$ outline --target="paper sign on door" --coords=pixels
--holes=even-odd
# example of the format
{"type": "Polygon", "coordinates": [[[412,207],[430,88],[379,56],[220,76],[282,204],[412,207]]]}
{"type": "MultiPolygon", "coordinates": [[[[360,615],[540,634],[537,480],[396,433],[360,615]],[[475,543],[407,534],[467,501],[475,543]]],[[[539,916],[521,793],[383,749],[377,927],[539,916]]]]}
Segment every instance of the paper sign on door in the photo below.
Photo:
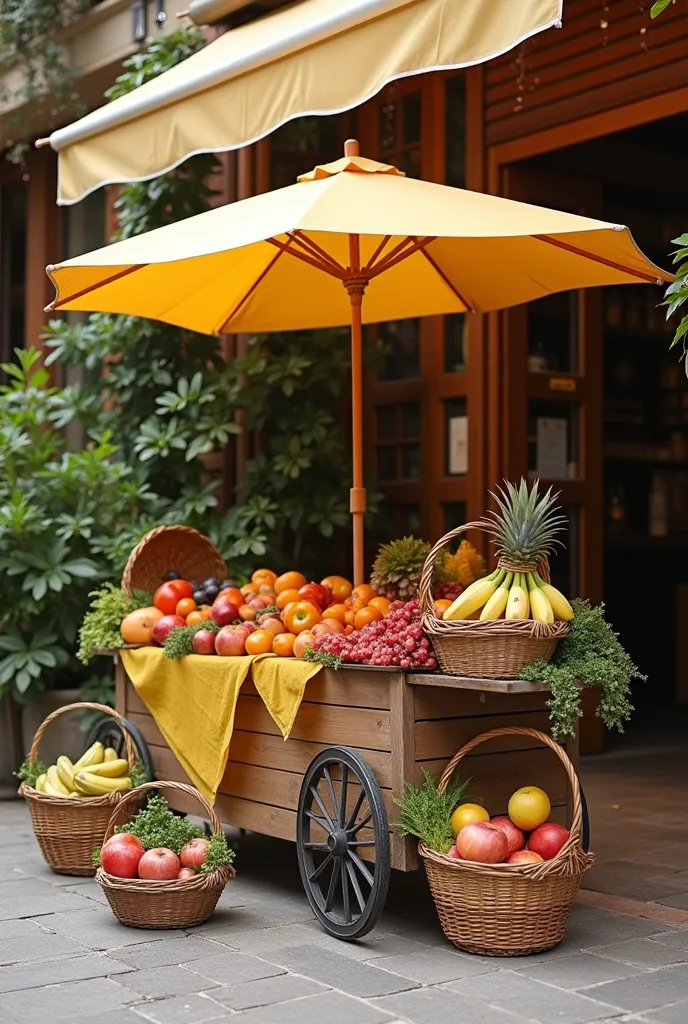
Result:
{"type": "Polygon", "coordinates": [[[463,416],[449,418],[449,436],[448,471],[449,475],[460,475],[468,473],[468,416],[463,416]]]}
{"type": "Polygon", "coordinates": [[[537,463],[536,470],[538,477],[546,479],[566,479],[568,475],[568,424],[566,419],[537,417],[537,463]]]}

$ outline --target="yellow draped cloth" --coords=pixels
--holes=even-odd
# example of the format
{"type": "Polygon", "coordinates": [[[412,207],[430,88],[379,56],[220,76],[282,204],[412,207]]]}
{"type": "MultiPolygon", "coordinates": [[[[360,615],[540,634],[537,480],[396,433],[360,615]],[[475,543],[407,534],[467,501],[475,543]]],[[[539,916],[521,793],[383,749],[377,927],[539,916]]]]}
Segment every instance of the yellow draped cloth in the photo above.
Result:
{"type": "Polygon", "coordinates": [[[289,736],[308,681],[322,667],[317,664],[265,655],[232,657],[216,657],[189,655],[181,659],[167,659],[160,648],[143,647],[119,652],[125,668],[135,688],[151,713],[165,740],[193,783],[206,798],[213,804],[226,767],[239,692],[244,681],[251,673],[256,689],[285,739],[289,736]]]}

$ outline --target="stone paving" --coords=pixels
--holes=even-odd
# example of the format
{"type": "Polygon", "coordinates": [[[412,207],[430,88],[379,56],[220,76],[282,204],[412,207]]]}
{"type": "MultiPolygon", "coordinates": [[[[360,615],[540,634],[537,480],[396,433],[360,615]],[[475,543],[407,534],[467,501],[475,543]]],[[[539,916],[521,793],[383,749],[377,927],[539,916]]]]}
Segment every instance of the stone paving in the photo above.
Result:
{"type": "MultiPolygon", "coordinates": [[[[566,940],[550,952],[533,957],[499,960],[462,955],[442,936],[422,873],[394,875],[387,909],[375,932],[359,943],[342,943],[324,934],[314,920],[300,888],[293,845],[255,836],[242,838],[238,854],[239,879],[228,886],[212,921],[187,933],[125,929],[116,923],[95,881],[54,876],[43,863],[34,842],[26,809],[21,803],[0,803],[0,1023],[8,1024],[143,1024],[195,1024],[236,1020],[238,1024],[399,1024],[576,1024],[622,1022],[688,1023],[688,914],[683,927],[588,905],[575,906],[566,940]]],[[[587,780],[592,802],[609,800],[609,791],[595,792],[594,771],[587,780]]]]}

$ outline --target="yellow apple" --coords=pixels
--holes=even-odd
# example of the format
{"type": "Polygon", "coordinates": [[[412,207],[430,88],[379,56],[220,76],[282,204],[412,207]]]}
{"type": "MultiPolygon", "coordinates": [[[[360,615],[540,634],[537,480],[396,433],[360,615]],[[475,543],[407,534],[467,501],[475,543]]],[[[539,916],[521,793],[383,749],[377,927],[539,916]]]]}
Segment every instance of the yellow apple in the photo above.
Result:
{"type": "Polygon", "coordinates": [[[472,803],[466,803],[458,806],[451,816],[451,825],[456,836],[467,824],[479,821],[489,821],[489,814],[482,806],[472,803]]]}
{"type": "Polygon", "coordinates": [[[511,797],[508,804],[508,814],[511,820],[517,827],[530,832],[548,820],[551,808],[549,797],[542,789],[534,786],[527,786],[516,791],[511,797]]]}

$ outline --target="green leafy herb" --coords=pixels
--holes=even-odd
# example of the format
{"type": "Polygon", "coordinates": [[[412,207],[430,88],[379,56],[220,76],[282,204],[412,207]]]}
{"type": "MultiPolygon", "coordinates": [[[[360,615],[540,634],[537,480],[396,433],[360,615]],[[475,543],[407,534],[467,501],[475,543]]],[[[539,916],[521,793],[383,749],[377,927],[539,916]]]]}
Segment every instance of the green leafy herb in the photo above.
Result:
{"type": "Polygon", "coordinates": [[[152,598],[150,594],[136,590],[131,597],[120,588],[111,583],[105,583],[101,588],[90,593],[92,599],[90,609],[85,616],[79,632],[79,648],[77,654],[79,660],[86,664],[91,661],[97,649],[113,650],[122,647],[124,643],[120,631],[122,620],[130,613],[138,608],[151,606],[152,598]]]}
{"type": "Polygon", "coordinates": [[[26,783],[35,789],[35,784],[39,776],[47,772],[47,766],[38,758],[33,762],[27,757],[15,773],[17,778],[26,783]]]}
{"type": "Polygon", "coordinates": [[[132,786],[135,788],[151,780],[150,779],[141,759],[137,757],[133,770],[129,773],[132,781],[132,786]]]}
{"type": "Polygon", "coordinates": [[[235,855],[234,851],[229,847],[224,833],[213,833],[210,838],[210,844],[206,853],[206,858],[204,863],[200,870],[200,874],[209,874],[223,866],[230,865],[234,861],[235,855]]]}
{"type": "Polygon", "coordinates": [[[164,654],[166,658],[175,659],[194,653],[193,638],[196,633],[202,630],[208,630],[214,633],[218,633],[221,627],[211,620],[188,626],[179,626],[172,629],[169,634],[164,646],[164,654]]]}
{"type": "Polygon", "coordinates": [[[168,848],[179,854],[183,846],[191,839],[203,837],[204,833],[196,826],[186,819],[177,816],[170,810],[166,800],[160,794],[149,797],[146,807],[140,810],[132,821],[116,828],[115,832],[132,834],[139,838],[146,850],[162,847],[168,848]]]}
{"type": "Polygon", "coordinates": [[[262,618],[272,616],[277,616],[279,617],[281,613],[279,608],[277,606],[273,605],[257,611],[256,617],[256,621],[259,622],[262,618]]]}
{"type": "Polygon", "coordinates": [[[549,708],[553,734],[557,739],[573,734],[582,713],[580,687],[598,687],[602,693],[597,713],[608,728],[616,728],[623,733],[623,723],[629,719],[633,708],[629,700],[631,681],[646,680],[619,641],[618,635],[604,617],[604,605],[593,607],[588,601],[576,600],[571,603],[575,613],[568,635],[561,641],[551,662],[536,661],[525,667],[521,678],[547,683],[550,690],[549,708]]]}
{"type": "Polygon", "coordinates": [[[316,651],[309,645],[307,645],[304,654],[304,660],[315,663],[319,663],[328,668],[337,671],[341,668],[342,662],[341,656],[321,651],[316,651]]]}
{"type": "Polygon", "coordinates": [[[425,780],[423,786],[419,787],[406,782],[403,798],[393,800],[399,807],[401,812],[399,820],[393,823],[403,835],[411,835],[422,841],[427,847],[441,853],[446,853],[454,843],[455,839],[451,824],[451,815],[463,798],[470,781],[451,783],[444,792],[440,791],[436,780],[428,770],[424,769],[425,780]]]}

